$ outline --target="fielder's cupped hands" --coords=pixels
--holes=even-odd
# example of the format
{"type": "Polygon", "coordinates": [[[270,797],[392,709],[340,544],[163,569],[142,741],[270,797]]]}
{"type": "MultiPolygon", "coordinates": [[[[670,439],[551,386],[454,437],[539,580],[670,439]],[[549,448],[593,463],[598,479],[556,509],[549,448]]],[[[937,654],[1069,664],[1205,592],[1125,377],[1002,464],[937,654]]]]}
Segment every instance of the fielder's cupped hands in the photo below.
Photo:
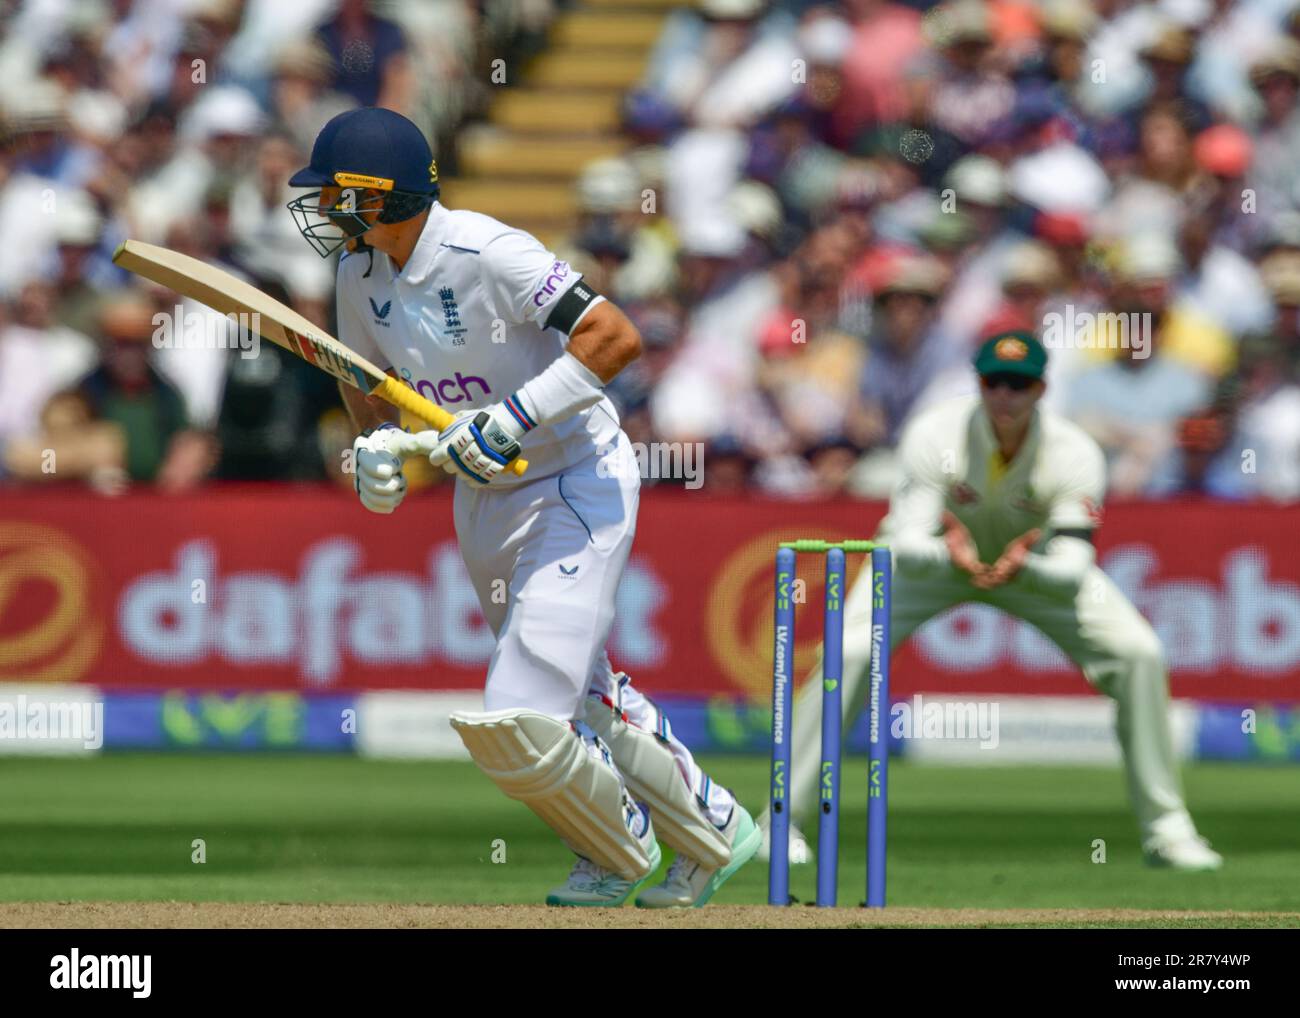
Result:
{"type": "Polygon", "coordinates": [[[1007,544],[1002,554],[994,564],[985,568],[980,575],[972,576],[972,583],[980,589],[989,590],[1008,582],[1020,572],[1028,558],[1033,545],[1037,543],[1041,535],[1041,529],[1035,528],[1015,538],[1007,544]]]}
{"type": "Polygon", "coordinates": [[[1010,541],[996,562],[988,566],[979,559],[975,544],[968,530],[952,512],[946,510],[942,515],[945,544],[954,567],[970,576],[972,585],[983,590],[989,590],[1007,583],[1017,575],[1023,567],[1033,546],[1041,537],[1041,530],[1036,527],[1010,541]]]}
{"type": "Polygon", "coordinates": [[[983,574],[988,567],[980,561],[974,542],[968,530],[952,512],[944,511],[941,518],[944,529],[944,540],[952,565],[960,571],[971,575],[972,579],[983,574]]]}

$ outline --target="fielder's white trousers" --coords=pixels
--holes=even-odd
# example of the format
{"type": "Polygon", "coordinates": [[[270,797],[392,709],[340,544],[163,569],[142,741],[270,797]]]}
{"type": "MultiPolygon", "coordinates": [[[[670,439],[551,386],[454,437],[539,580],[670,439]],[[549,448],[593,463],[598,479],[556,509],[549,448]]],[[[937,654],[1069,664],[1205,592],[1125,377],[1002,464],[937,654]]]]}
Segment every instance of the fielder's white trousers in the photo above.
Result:
{"type": "MultiPolygon", "coordinates": [[[[905,569],[895,569],[892,588],[891,645],[897,646],[925,621],[951,607],[970,600],[990,604],[1037,627],[1081,669],[1090,683],[1117,703],[1116,730],[1122,750],[1129,795],[1143,836],[1186,833],[1195,830],[1184,806],[1168,718],[1168,682],[1162,647],[1152,627],[1100,568],[1093,566],[1075,596],[1051,597],[1029,591],[1017,580],[990,591],[979,591],[954,570],[939,576],[910,577],[905,569]]],[[[845,603],[842,701],[846,723],[860,716],[869,688],[871,600],[869,570],[864,569],[850,590],[845,603]]],[[[794,713],[794,757],[792,769],[792,815],[805,815],[816,801],[820,751],[822,665],[820,658],[800,691],[794,713]]]]}

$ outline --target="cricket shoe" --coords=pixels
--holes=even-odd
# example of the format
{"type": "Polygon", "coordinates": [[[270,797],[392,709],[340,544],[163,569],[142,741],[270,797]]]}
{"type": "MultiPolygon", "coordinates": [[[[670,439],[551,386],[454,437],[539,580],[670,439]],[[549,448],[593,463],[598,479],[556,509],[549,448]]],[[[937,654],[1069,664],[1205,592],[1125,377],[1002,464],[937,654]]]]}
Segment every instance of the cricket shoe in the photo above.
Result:
{"type": "Polygon", "coordinates": [[[1212,849],[1205,838],[1194,834],[1180,837],[1156,837],[1147,840],[1143,846],[1145,860],[1149,866],[1186,871],[1217,871],[1223,864],[1223,857],[1212,849]]]}
{"type": "MultiPolygon", "coordinates": [[[[789,829],[789,842],[788,861],[790,865],[805,865],[813,862],[813,853],[806,839],[797,826],[791,823],[789,829]]],[[[756,855],[757,861],[770,862],[770,826],[769,821],[770,813],[764,812],[757,822],[762,838],[761,846],[756,855]]]]}
{"type": "Polygon", "coordinates": [[[645,875],[637,880],[630,880],[583,857],[578,858],[564,886],[551,889],[546,898],[546,905],[555,906],[619,907],[652,877],[662,862],[662,853],[654,834],[646,807],[638,806],[645,818],[641,840],[649,860],[649,867],[645,875]]]}
{"type": "Polygon", "coordinates": [[[713,870],[679,853],[669,868],[663,882],[642,892],[634,903],[640,908],[703,907],[724,883],[760,850],[762,843],[762,833],[748,812],[737,801],[727,824],[722,830],[731,845],[731,861],[719,869],[713,870]]]}

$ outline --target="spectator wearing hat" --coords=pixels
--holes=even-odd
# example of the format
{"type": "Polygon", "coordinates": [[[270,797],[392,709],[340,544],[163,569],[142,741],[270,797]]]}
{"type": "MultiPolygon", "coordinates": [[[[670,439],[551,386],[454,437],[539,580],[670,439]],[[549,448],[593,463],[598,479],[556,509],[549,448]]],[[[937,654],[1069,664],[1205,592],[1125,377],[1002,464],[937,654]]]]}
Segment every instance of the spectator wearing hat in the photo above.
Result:
{"type": "Polygon", "coordinates": [[[1261,275],[1274,304],[1275,315],[1268,337],[1280,356],[1283,374],[1292,381],[1300,382],[1300,251],[1277,250],[1262,261],[1260,268],[1261,275]]]}
{"type": "MultiPolygon", "coordinates": [[[[862,344],[843,327],[844,282],[853,251],[850,231],[835,223],[816,230],[774,273],[781,287],[781,305],[760,325],[759,344],[760,359],[756,372],[757,389],[783,430],[780,454],[799,457],[803,448],[841,432],[856,396],[855,385],[863,360],[862,344]]],[[[788,477],[799,473],[791,466],[788,477]]]]}
{"type": "Polygon", "coordinates": [[[162,166],[131,190],[126,211],[131,224],[131,235],[160,243],[173,223],[196,212],[216,182],[235,178],[246,168],[256,151],[258,137],[266,124],[265,115],[251,94],[239,87],[218,85],[209,87],[182,115],[174,150],[162,166]]]}
{"type": "Polygon", "coordinates": [[[1153,498],[1190,494],[1233,500],[1264,498],[1284,502],[1300,499],[1300,387],[1289,373],[1285,352],[1272,338],[1260,334],[1244,340],[1238,369],[1220,384],[1211,402],[1178,422],[1174,447],[1157,470],[1145,493],[1153,498]]]}
{"type": "Polygon", "coordinates": [[[30,437],[38,431],[41,411],[49,398],[72,383],[92,367],[96,359],[95,346],[89,337],[62,324],[57,320],[55,305],[57,291],[49,282],[33,281],[24,286],[9,310],[11,320],[0,328],[0,444],[16,438],[30,437]]]}
{"type": "Polygon", "coordinates": [[[911,105],[909,121],[924,120],[931,128],[949,135],[966,146],[977,147],[989,138],[994,127],[1010,113],[1014,106],[1015,90],[1003,66],[994,58],[992,28],[988,6],[978,0],[952,0],[936,9],[935,15],[926,21],[926,31],[933,48],[913,62],[908,71],[911,105]]]}
{"type": "Polygon", "coordinates": [[[1138,52],[1146,71],[1148,87],[1142,103],[1142,109],[1157,106],[1171,108],[1191,132],[1199,130],[1211,123],[1211,114],[1206,104],[1194,95],[1189,85],[1189,72],[1197,41],[1194,31],[1176,23],[1170,22],[1164,25],[1155,38],[1138,52]]]}
{"type": "Polygon", "coordinates": [[[330,54],[316,38],[290,40],[281,47],[275,56],[270,83],[269,103],[274,130],[290,138],[300,152],[309,151],[314,140],[317,126],[356,104],[353,98],[329,87],[334,76],[330,54]]]}
{"type": "Polygon", "coordinates": [[[89,336],[94,331],[109,266],[107,258],[100,249],[103,226],[102,217],[95,203],[85,194],[75,192],[64,196],[56,206],[57,273],[55,277],[56,299],[55,314],[60,324],[83,336],[89,336]]]}
{"type": "Polygon", "coordinates": [[[849,417],[845,433],[862,448],[895,443],[900,429],[921,394],[946,365],[953,348],[936,327],[937,302],[946,282],[944,269],[930,256],[914,256],[901,261],[876,295],[872,331],[867,340],[868,354],[859,380],[858,399],[849,417]]]}
{"type": "Polygon", "coordinates": [[[806,12],[797,29],[796,43],[806,66],[805,80],[798,94],[818,136],[838,150],[847,151],[858,132],[857,118],[846,112],[844,104],[844,64],[853,41],[853,28],[828,6],[817,6],[806,12]]]}
{"type": "MultiPolygon", "coordinates": [[[[1281,502],[1300,501],[1300,374],[1294,333],[1290,347],[1270,336],[1243,344],[1241,365],[1233,381],[1232,419],[1235,426],[1235,443],[1229,447],[1225,471],[1230,470],[1248,482],[1251,494],[1281,502]],[[1248,463],[1243,455],[1247,449],[1253,453],[1253,462],[1248,463]]],[[[1289,315],[1294,329],[1295,316],[1300,312],[1300,277],[1293,277],[1288,286],[1289,315]]]]}
{"type": "Polygon", "coordinates": [[[1000,284],[1000,299],[993,312],[984,321],[978,335],[983,338],[1000,330],[993,324],[1000,320],[1028,323],[1029,332],[1040,329],[1049,300],[1064,299],[1061,289],[1063,279],[1059,263],[1051,248],[1037,241],[1026,240],[1012,248],[1005,259],[1000,284]]]}
{"type": "MultiPolygon", "coordinates": [[[[290,136],[272,131],[258,140],[252,163],[230,183],[227,207],[230,250],[208,252],[259,280],[273,281],[289,293],[291,302],[311,320],[324,323],[329,320],[335,264],[324,261],[303,246],[296,227],[279,212],[294,195],[284,182],[303,160],[303,153],[290,136]],[[303,303],[318,305],[305,309],[303,303]]],[[[218,238],[212,238],[215,249],[221,246],[218,238]]]]}
{"type": "Polygon", "coordinates": [[[1177,241],[1185,266],[1175,283],[1174,301],[1176,306],[1184,307],[1236,338],[1268,328],[1272,315],[1271,300],[1255,265],[1222,239],[1225,218],[1232,222],[1232,213],[1218,214],[1222,205],[1213,186],[1191,195],[1179,229],[1177,241]]]}
{"type": "MultiPolygon", "coordinates": [[[[1221,377],[1232,368],[1235,360],[1235,346],[1232,334],[1214,319],[1178,295],[1177,284],[1185,270],[1185,264],[1172,234],[1147,232],[1131,236],[1115,247],[1111,282],[1102,300],[1102,310],[1116,312],[1149,326],[1154,344],[1164,357],[1180,362],[1212,379],[1221,377]]],[[[1091,357],[1109,358],[1122,353],[1114,344],[1094,341],[1089,344],[1091,357]]]]}
{"type": "Polygon", "coordinates": [[[598,290],[621,302],[650,300],[671,293],[677,278],[677,238],[670,216],[645,214],[642,210],[644,189],[649,186],[632,160],[623,156],[595,160],[584,167],[575,185],[578,213],[573,234],[561,245],[560,253],[579,266],[598,290]]]}
{"type": "Polygon", "coordinates": [[[120,428],[126,440],[125,470],[132,481],[156,483],[165,490],[178,491],[196,486],[210,471],[215,460],[215,448],[209,436],[190,429],[181,396],[150,363],[150,345],[156,329],[152,305],[138,294],[124,293],[106,302],[100,321],[101,363],[73,385],[72,392],[85,403],[92,422],[110,422],[120,428]]]}
{"type": "Polygon", "coordinates": [[[688,309],[680,354],[666,371],[650,402],[655,432],[667,441],[695,441],[712,439],[725,427],[734,427],[738,417],[747,423],[740,431],[762,445],[770,434],[779,434],[756,391],[755,375],[761,354],[756,346],[763,324],[779,306],[781,290],[771,267],[755,268],[745,257],[747,240],[743,231],[731,221],[714,218],[681,222],[678,297],[688,309]]]}
{"type": "Polygon", "coordinates": [[[1254,158],[1247,181],[1255,196],[1257,214],[1267,221],[1282,209],[1300,205],[1300,190],[1296,185],[1295,168],[1300,160],[1300,43],[1289,37],[1280,37],[1268,50],[1253,61],[1250,67],[1250,80],[1260,99],[1263,112],[1254,132],[1254,158]]]}
{"type": "Polygon", "coordinates": [[[1047,0],[1042,9],[1042,39],[1041,76],[1049,83],[1055,107],[1068,109],[1076,106],[1074,94],[1084,76],[1088,40],[1097,29],[1099,22],[1097,14],[1089,0],[1047,0]]]}
{"type": "Polygon", "coordinates": [[[1167,314],[1169,294],[1176,268],[1169,244],[1153,239],[1149,244],[1132,244],[1121,267],[1121,280],[1110,306],[1124,315],[1149,316],[1136,321],[1151,324],[1146,349],[1109,349],[1112,360],[1081,372],[1072,383],[1065,404],[1071,417],[1101,445],[1109,463],[1111,488],[1118,494],[1136,495],[1147,486],[1158,463],[1172,447],[1177,422],[1207,402],[1212,384],[1206,373],[1168,353],[1166,337],[1173,327],[1167,314]]]}
{"type": "Polygon", "coordinates": [[[1117,239],[1144,233],[1163,232],[1172,236],[1180,220],[1183,205],[1192,189],[1200,181],[1193,151],[1193,137],[1188,123],[1176,104],[1156,104],[1144,110],[1138,118],[1138,148],[1134,166],[1117,180],[1113,193],[1095,220],[1097,231],[1106,238],[1117,239]]]}
{"type": "Polygon", "coordinates": [[[944,294],[940,315],[941,330],[959,348],[957,360],[963,359],[980,333],[981,326],[998,311],[1009,256],[1023,241],[1023,234],[1007,225],[1008,200],[1005,169],[989,156],[971,155],[958,160],[945,177],[940,219],[949,219],[956,215],[965,215],[970,222],[973,235],[971,244],[950,267],[953,281],[944,294]]]}

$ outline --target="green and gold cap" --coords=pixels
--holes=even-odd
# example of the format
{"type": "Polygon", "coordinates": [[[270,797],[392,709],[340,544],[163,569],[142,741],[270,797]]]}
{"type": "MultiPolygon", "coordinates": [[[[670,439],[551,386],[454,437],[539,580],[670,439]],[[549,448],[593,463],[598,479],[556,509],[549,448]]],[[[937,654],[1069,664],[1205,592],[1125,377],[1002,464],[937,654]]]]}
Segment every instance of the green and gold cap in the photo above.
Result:
{"type": "Polygon", "coordinates": [[[1001,373],[1017,374],[1039,379],[1043,377],[1048,359],[1046,350],[1040,341],[1027,331],[1015,330],[997,333],[985,340],[975,355],[973,362],[976,371],[981,377],[1001,373]]]}

